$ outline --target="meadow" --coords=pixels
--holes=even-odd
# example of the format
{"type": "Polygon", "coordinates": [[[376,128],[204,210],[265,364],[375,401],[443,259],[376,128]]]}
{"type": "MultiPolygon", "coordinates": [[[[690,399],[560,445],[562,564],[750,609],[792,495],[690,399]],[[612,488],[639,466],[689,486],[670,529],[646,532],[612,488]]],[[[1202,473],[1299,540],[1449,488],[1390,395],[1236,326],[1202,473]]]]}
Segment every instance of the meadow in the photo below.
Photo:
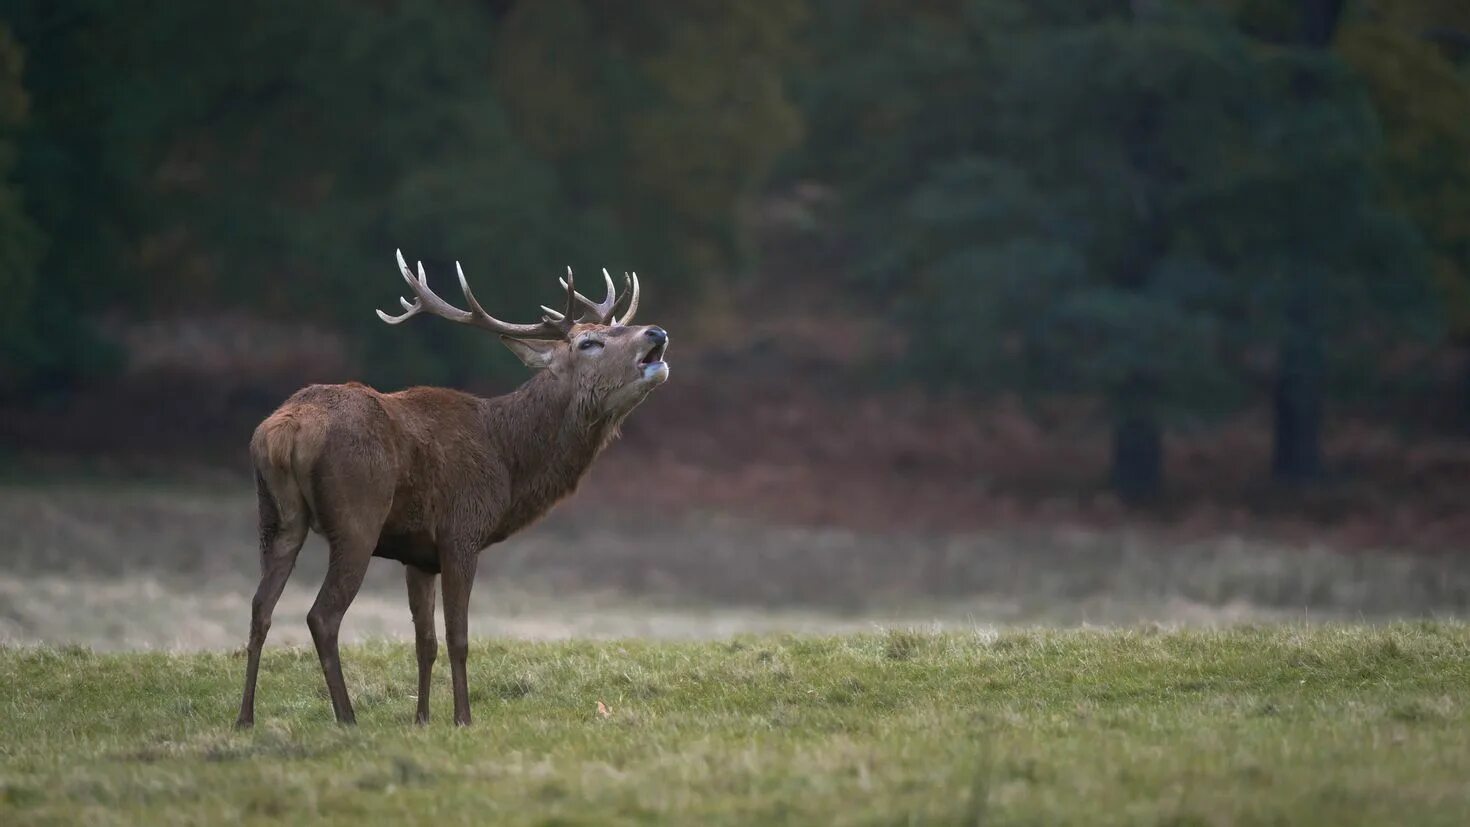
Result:
{"type": "Polygon", "coordinates": [[[460,730],[449,725],[447,670],[438,665],[431,725],[413,727],[413,658],[409,644],[382,642],[353,646],[343,656],[361,724],[353,729],[333,725],[314,653],[296,646],[267,648],[256,730],[232,731],[242,660],[232,653],[96,652],[84,647],[12,646],[0,649],[0,822],[8,824],[165,824],[301,822],[336,824],[1316,824],[1464,824],[1470,811],[1470,625],[1430,621],[1385,625],[1274,625],[1215,630],[1132,629],[931,633],[898,629],[846,636],[747,636],[713,642],[476,640],[469,659],[476,724],[460,730]]]}

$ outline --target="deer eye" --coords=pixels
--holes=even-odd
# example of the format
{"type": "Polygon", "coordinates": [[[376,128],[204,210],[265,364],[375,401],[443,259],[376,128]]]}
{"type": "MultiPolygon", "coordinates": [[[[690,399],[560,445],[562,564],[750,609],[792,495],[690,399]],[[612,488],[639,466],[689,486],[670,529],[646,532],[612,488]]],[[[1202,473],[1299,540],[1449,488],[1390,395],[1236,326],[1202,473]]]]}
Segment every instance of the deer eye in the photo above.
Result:
{"type": "Polygon", "coordinates": [[[599,348],[603,347],[603,343],[598,340],[588,338],[581,340],[578,346],[579,350],[587,351],[595,348],[599,348]]]}

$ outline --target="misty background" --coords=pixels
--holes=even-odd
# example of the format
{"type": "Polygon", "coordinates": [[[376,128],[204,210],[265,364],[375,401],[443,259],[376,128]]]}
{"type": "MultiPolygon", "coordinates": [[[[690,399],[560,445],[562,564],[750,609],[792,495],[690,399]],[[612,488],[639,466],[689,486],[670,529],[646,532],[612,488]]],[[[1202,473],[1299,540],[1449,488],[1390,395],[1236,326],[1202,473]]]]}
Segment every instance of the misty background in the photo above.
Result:
{"type": "MultiPolygon", "coordinates": [[[[442,383],[489,395],[513,388],[526,373],[492,336],[429,319],[389,328],[372,311],[398,307],[397,247],[452,301],[456,260],[489,312],[527,322],[558,297],[558,274],[637,271],[644,287],[640,318],[670,330],[672,379],[635,414],[577,494],[540,527],[486,552],[474,603],[476,635],[681,635],[890,623],[1172,622],[1459,615],[1470,609],[1470,511],[1470,64],[1470,6],[1455,0],[772,0],[756,3],[581,0],[336,0],[223,4],[0,0],[0,518],[0,638],[116,645],[241,645],[256,568],[254,498],[245,448],[254,425],[302,383],[362,380],[385,390],[442,383]]],[[[355,636],[408,634],[399,566],[378,561],[345,626],[355,636]]],[[[325,561],[313,539],[285,597],[274,640],[298,641],[325,561]]]]}

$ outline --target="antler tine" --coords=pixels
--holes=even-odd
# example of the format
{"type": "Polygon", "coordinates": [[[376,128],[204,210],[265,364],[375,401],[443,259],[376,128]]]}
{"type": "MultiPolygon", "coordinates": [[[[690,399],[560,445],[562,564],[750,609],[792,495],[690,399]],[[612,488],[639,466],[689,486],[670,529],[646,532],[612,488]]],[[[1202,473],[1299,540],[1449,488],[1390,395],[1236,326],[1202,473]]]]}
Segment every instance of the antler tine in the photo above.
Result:
{"type": "Polygon", "coordinates": [[[390,324],[399,324],[427,309],[431,313],[461,323],[471,322],[471,314],[450,305],[435,294],[428,286],[422,262],[418,262],[418,277],[416,278],[410,270],[399,249],[396,256],[400,272],[416,298],[411,302],[400,296],[400,304],[405,308],[405,313],[394,318],[379,310],[378,314],[383,321],[390,324]]]}
{"type": "Polygon", "coordinates": [[[572,316],[572,311],[575,304],[575,298],[579,296],[575,291],[573,274],[570,266],[567,266],[567,278],[560,280],[560,284],[567,290],[565,311],[558,312],[544,305],[540,306],[543,311],[543,324],[553,327],[561,331],[564,336],[569,336],[571,328],[577,323],[572,316]]]}
{"type": "Polygon", "coordinates": [[[561,336],[565,332],[558,326],[547,326],[545,322],[528,325],[515,324],[504,322],[492,316],[484,310],[473,294],[460,264],[456,261],[456,270],[462,291],[474,317],[477,325],[505,335],[516,336],[524,338],[545,338],[549,336],[561,336]]]}
{"type": "Polygon", "coordinates": [[[605,299],[592,308],[597,314],[601,324],[613,324],[613,311],[619,299],[613,280],[606,268],[602,268],[606,290],[605,299]]]}
{"type": "MultiPolygon", "coordinates": [[[[392,316],[379,309],[375,311],[380,319],[386,323],[394,325],[401,323],[415,315],[423,309],[422,303],[418,301],[410,302],[400,295],[399,300],[405,311],[402,315],[392,316]]],[[[412,288],[416,289],[417,285],[409,271],[400,250],[396,253],[401,272],[412,288]]]]}
{"type": "Polygon", "coordinates": [[[639,283],[636,271],[630,274],[625,272],[625,284],[627,288],[627,293],[630,297],[627,308],[622,316],[613,320],[614,324],[626,325],[631,323],[636,313],[639,303],[639,283]]]}
{"type": "MultiPolygon", "coordinates": [[[[592,313],[583,319],[606,325],[614,323],[613,311],[619,299],[612,278],[604,267],[602,273],[604,277],[606,288],[606,296],[602,302],[595,302],[579,292],[574,293],[576,299],[592,313]]],[[[566,286],[567,282],[562,280],[562,286],[566,286]]]]}
{"type": "Polygon", "coordinates": [[[400,272],[416,298],[412,301],[399,297],[405,313],[398,316],[391,316],[378,309],[377,314],[384,322],[396,325],[424,311],[458,323],[469,324],[507,336],[526,338],[564,338],[570,326],[548,318],[537,324],[526,325],[503,322],[487,313],[473,295],[461,266],[456,261],[456,269],[463,294],[471,310],[462,310],[443,300],[428,287],[426,274],[421,261],[417,266],[417,278],[413,275],[399,249],[396,254],[400,272]]]}

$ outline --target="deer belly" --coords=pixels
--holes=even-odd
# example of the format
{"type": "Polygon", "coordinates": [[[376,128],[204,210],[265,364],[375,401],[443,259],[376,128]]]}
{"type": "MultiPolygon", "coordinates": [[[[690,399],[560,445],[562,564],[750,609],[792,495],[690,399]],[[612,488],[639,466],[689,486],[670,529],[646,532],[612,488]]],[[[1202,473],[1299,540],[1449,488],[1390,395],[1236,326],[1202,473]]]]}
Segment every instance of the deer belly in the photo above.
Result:
{"type": "Polygon", "coordinates": [[[438,548],[427,534],[411,533],[413,534],[382,534],[372,556],[395,560],[423,570],[436,573],[440,571],[438,548]]]}

